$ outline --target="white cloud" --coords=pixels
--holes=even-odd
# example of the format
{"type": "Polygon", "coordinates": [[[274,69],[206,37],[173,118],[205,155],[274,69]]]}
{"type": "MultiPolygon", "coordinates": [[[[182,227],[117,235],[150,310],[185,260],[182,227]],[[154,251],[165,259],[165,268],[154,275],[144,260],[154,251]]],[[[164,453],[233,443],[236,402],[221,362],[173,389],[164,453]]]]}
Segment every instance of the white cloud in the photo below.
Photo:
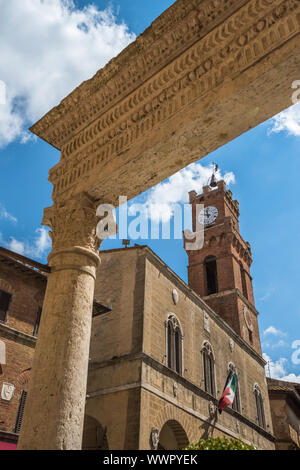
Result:
{"type": "Polygon", "coordinates": [[[18,240],[13,237],[11,237],[9,242],[4,242],[4,245],[10,250],[25,256],[31,257],[39,259],[43,257],[51,247],[51,240],[48,234],[48,230],[42,226],[35,231],[36,236],[32,242],[18,240]]]}
{"type": "Polygon", "coordinates": [[[9,242],[6,245],[8,249],[15,252],[23,255],[24,254],[25,254],[25,243],[17,240],[13,237],[11,237],[9,242]]]}
{"type": "Polygon", "coordinates": [[[16,223],[17,223],[17,218],[15,217],[9,213],[8,212],[4,206],[0,203],[0,219],[5,219],[11,222],[16,223]]]}
{"type": "Polygon", "coordinates": [[[272,126],[270,129],[271,134],[273,132],[278,133],[283,131],[288,133],[289,135],[300,136],[300,103],[298,103],[277,115],[271,120],[272,126]]]}
{"type": "Polygon", "coordinates": [[[267,362],[266,369],[266,375],[271,377],[275,379],[279,379],[282,380],[282,377],[286,375],[286,371],[285,367],[288,361],[286,358],[281,358],[278,360],[274,362],[265,352],[263,355],[264,360],[267,362]]]}
{"type": "MultiPolygon", "coordinates": [[[[173,213],[172,204],[185,203],[189,203],[189,191],[194,190],[199,193],[202,192],[203,186],[207,185],[212,174],[212,166],[210,165],[205,167],[198,163],[193,163],[169,178],[166,181],[159,184],[149,191],[145,203],[145,208],[148,212],[148,216],[153,220],[157,221],[161,219],[163,222],[167,222],[172,217],[173,213]],[[155,206],[155,211],[151,210],[151,206],[155,206]]],[[[235,183],[235,175],[231,172],[227,172],[222,176],[220,169],[216,175],[218,180],[224,179],[228,185],[235,183]]]]}
{"type": "Polygon", "coordinates": [[[261,301],[265,301],[272,296],[275,291],[275,288],[272,287],[271,286],[259,300],[261,301]]]}
{"type": "Polygon", "coordinates": [[[287,336],[287,334],[286,333],[281,331],[282,330],[277,329],[273,326],[269,326],[263,333],[265,337],[266,335],[283,336],[287,336]]]}
{"type": "Polygon", "coordinates": [[[281,358],[276,361],[272,361],[271,357],[264,352],[263,357],[267,364],[265,368],[267,376],[276,379],[289,382],[300,383],[300,373],[298,376],[293,373],[288,373],[286,368],[288,361],[286,358],[281,358]]]}
{"type": "Polygon", "coordinates": [[[76,8],[72,0],[0,0],[0,42],[1,46],[0,79],[6,86],[6,104],[0,106],[0,148],[18,138],[24,144],[31,136],[25,129],[28,124],[34,122],[55,105],[84,80],[89,78],[110,59],[118,53],[136,37],[128,31],[126,24],[118,24],[110,8],[101,11],[95,6],[90,4],[81,10],[76,8]]]}
{"type": "Polygon", "coordinates": [[[290,374],[286,376],[281,378],[280,380],[291,382],[298,383],[300,383],[300,375],[296,376],[295,374],[290,374]]]}

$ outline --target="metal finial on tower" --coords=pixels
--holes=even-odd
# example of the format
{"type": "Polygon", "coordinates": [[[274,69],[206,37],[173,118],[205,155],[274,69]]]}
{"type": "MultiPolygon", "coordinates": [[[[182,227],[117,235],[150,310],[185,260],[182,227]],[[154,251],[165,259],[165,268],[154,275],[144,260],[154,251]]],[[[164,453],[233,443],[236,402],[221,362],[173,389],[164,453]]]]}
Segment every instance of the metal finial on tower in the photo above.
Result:
{"type": "Polygon", "coordinates": [[[122,242],[123,246],[125,246],[125,248],[128,248],[131,242],[130,240],[124,239],[122,242]]]}
{"type": "Polygon", "coordinates": [[[218,165],[214,163],[213,173],[211,177],[209,182],[209,186],[213,188],[217,187],[217,182],[216,173],[217,173],[219,169],[218,165]]]}

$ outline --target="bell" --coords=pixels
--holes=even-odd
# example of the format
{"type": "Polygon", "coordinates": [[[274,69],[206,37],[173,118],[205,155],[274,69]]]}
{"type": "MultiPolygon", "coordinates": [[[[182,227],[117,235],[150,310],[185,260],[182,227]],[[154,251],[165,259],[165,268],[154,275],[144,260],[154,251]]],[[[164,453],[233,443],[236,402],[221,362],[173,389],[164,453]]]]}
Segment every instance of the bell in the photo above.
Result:
{"type": "Polygon", "coordinates": [[[214,188],[217,187],[217,182],[215,174],[213,174],[210,181],[210,187],[214,188]]]}

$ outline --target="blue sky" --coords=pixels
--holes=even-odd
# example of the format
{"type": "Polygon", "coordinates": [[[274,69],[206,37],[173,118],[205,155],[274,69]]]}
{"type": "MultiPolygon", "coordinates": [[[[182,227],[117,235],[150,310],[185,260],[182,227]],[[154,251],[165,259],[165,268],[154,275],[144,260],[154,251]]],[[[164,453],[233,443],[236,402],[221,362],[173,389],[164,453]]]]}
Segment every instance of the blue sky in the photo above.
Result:
{"type": "MultiPolygon", "coordinates": [[[[174,2],[164,0],[147,2],[134,0],[94,1],[92,8],[87,1],[77,0],[73,6],[63,10],[60,0],[52,0],[46,5],[39,1],[34,2],[35,8],[28,11],[26,2],[0,0],[1,15],[0,24],[0,41],[2,48],[2,60],[0,66],[0,80],[6,83],[7,103],[0,106],[0,244],[45,262],[50,248],[47,234],[40,226],[44,207],[51,205],[51,184],[47,181],[49,169],[59,161],[59,153],[41,140],[31,138],[26,129],[84,79],[88,78],[139,34],[165,9],[174,2]],[[86,32],[81,31],[83,23],[86,32]],[[11,8],[14,12],[12,21],[11,8]]],[[[271,362],[272,377],[289,377],[300,382],[300,367],[297,352],[300,348],[300,307],[298,303],[300,222],[299,188],[300,162],[299,148],[300,140],[300,114],[298,105],[282,115],[252,130],[208,156],[190,170],[181,174],[180,182],[175,178],[140,196],[136,202],[155,201],[164,189],[178,193],[178,202],[183,202],[188,191],[199,186],[199,181],[205,181],[209,165],[213,162],[219,163],[222,175],[234,175],[235,182],[229,186],[240,203],[241,216],[240,225],[242,236],[251,243],[254,260],[252,270],[257,309],[260,313],[260,323],[263,351],[271,362]]],[[[137,243],[146,243],[177,273],[187,281],[187,260],[182,240],[139,241],[137,243]]],[[[120,241],[106,241],[101,248],[106,249],[120,246],[120,241]]]]}

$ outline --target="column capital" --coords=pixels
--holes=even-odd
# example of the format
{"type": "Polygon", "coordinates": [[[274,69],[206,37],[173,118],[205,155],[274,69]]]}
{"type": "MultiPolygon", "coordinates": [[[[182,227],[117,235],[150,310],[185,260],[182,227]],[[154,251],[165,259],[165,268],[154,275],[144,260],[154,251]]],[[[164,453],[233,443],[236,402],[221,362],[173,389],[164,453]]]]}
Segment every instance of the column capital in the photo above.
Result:
{"type": "Polygon", "coordinates": [[[93,253],[97,253],[101,244],[101,240],[97,238],[96,230],[97,224],[100,218],[96,215],[96,210],[99,203],[95,202],[84,192],[72,197],[63,203],[55,202],[53,206],[44,209],[43,225],[47,226],[52,230],[49,234],[52,240],[52,254],[58,252],[75,248],[82,248],[93,253]]]}

